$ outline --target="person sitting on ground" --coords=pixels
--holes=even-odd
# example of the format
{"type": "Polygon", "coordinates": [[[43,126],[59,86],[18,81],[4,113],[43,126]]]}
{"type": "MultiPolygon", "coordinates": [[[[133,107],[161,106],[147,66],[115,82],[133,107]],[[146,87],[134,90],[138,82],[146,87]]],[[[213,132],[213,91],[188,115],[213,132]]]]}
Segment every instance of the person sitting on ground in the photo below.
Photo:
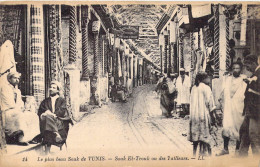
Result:
{"type": "Polygon", "coordinates": [[[123,86],[124,81],[123,83],[123,78],[120,78],[120,82],[117,88],[117,95],[120,101],[126,102],[126,90],[124,84],[123,86]]]}
{"type": "Polygon", "coordinates": [[[50,97],[49,97],[42,101],[39,108],[38,115],[40,118],[40,128],[41,134],[43,138],[43,143],[47,145],[47,146],[45,151],[47,155],[50,151],[51,145],[55,145],[61,147],[66,141],[69,129],[69,123],[73,124],[69,113],[66,106],[66,101],[64,98],[60,97],[60,93],[61,85],[58,81],[52,81],[50,87],[50,97]]]}
{"type": "Polygon", "coordinates": [[[167,77],[169,78],[164,78],[161,85],[161,92],[160,103],[160,107],[162,111],[162,115],[168,118],[172,117],[172,113],[171,112],[174,108],[174,100],[177,96],[177,91],[175,87],[173,82],[172,82],[171,78],[167,77]]]}

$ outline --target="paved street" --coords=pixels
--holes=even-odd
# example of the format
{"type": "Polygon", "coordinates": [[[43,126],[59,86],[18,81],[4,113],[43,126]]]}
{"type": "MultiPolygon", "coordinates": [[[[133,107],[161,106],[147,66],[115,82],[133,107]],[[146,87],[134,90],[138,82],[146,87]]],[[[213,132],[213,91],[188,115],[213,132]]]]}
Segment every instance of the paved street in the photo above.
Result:
{"type": "Polygon", "coordinates": [[[166,119],[161,116],[161,111],[159,107],[159,100],[153,92],[154,86],[149,86],[145,85],[135,89],[131,97],[129,98],[127,103],[117,102],[106,105],[101,108],[93,110],[94,113],[85,117],[70,130],[68,140],[67,140],[69,152],[86,152],[92,149],[113,149],[136,148],[150,149],[152,148],[163,149],[167,148],[173,150],[173,152],[180,153],[191,150],[191,144],[187,140],[185,136],[182,136],[182,133],[186,133],[187,124],[187,120],[173,119],[166,119]]]}
{"type": "MultiPolygon", "coordinates": [[[[166,163],[174,159],[173,157],[187,158],[191,160],[192,154],[192,145],[187,139],[188,119],[178,118],[170,118],[168,119],[161,116],[160,102],[154,91],[155,85],[143,85],[135,89],[131,97],[129,97],[127,103],[116,102],[112,103],[110,102],[100,108],[93,109],[90,114],[83,117],[83,119],[71,127],[67,141],[67,150],[64,145],[62,152],[58,147],[54,146],[51,149],[51,154],[45,157],[43,153],[38,154],[34,151],[25,152],[14,157],[19,160],[28,156],[31,162],[37,162],[37,158],[39,155],[43,155],[44,161],[49,158],[72,158],[70,164],[74,164],[73,159],[75,160],[79,157],[85,157],[94,164],[101,164],[104,160],[108,166],[108,164],[117,161],[117,165],[123,165],[126,163],[131,163],[131,160],[124,160],[124,158],[140,156],[141,162],[154,162],[149,160],[153,157],[164,157],[166,161],[158,161],[156,162],[166,163]]],[[[225,157],[228,157],[234,160],[234,150],[235,142],[231,141],[230,146],[230,154],[222,157],[215,157],[214,154],[221,150],[223,145],[223,141],[221,135],[221,129],[219,129],[217,141],[219,145],[217,147],[213,147],[213,157],[210,159],[217,162],[225,157]]],[[[138,163],[138,160],[134,159],[132,163],[138,163]]],[[[193,162],[199,163],[199,161],[191,161],[193,162]]]]}
{"type": "MultiPolygon", "coordinates": [[[[51,150],[52,155],[74,154],[79,155],[94,155],[98,153],[103,155],[106,151],[118,153],[124,152],[128,152],[131,154],[142,151],[144,155],[149,155],[150,152],[154,153],[154,149],[158,150],[158,153],[162,153],[166,155],[181,155],[191,157],[192,151],[192,144],[187,139],[188,124],[189,120],[181,118],[168,118],[162,117],[160,106],[160,101],[153,90],[155,89],[155,85],[144,85],[134,89],[133,93],[128,99],[127,103],[118,102],[110,102],[102,107],[91,110],[89,114],[85,116],[70,129],[67,141],[67,150],[64,145],[62,152],[58,147],[53,146],[51,150]]],[[[222,149],[223,144],[223,140],[221,136],[221,128],[219,128],[217,135],[218,146],[213,148],[213,156],[222,149]]],[[[230,146],[231,158],[234,154],[234,150],[235,142],[231,140],[230,146]]],[[[11,151],[12,147],[18,148],[14,146],[9,146],[9,150],[11,151]]],[[[30,154],[34,154],[32,151],[30,154]]]]}

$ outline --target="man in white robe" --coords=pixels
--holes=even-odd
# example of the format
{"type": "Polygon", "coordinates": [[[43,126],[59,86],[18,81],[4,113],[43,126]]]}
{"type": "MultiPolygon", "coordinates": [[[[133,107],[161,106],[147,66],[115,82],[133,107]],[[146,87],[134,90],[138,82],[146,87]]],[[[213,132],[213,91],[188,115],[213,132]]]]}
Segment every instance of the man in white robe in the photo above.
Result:
{"type": "Polygon", "coordinates": [[[247,85],[246,84],[243,80],[247,76],[241,75],[242,65],[241,63],[234,63],[232,66],[232,75],[227,76],[224,81],[223,88],[219,100],[220,101],[223,108],[223,127],[222,136],[224,140],[224,149],[218,154],[216,154],[220,156],[222,155],[229,154],[229,148],[228,150],[229,140],[233,139],[237,141],[236,148],[236,152],[239,148],[240,143],[239,138],[239,130],[241,126],[243,121],[243,117],[242,115],[244,107],[244,103],[245,93],[247,85]]]}
{"type": "Polygon", "coordinates": [[[183,112],[182,110],[181,116],[185,116],[185,115],[189,114],[189,106],[190,94],[191,82],[189,76],[185,75],[185,70],[186,69],[182,68],[180,70],[180,76],[177,78],[176,83],[176,87],[178,92],[177,99],[177,105],[181,105],[183,112]]]}
{"type": "Polygon", "coordinates": [[[214,121],[212,119],[212,114],[216,107],[215,104],[212,91],[208,85],[210,81],[210,80],[206,73],[204,72],[199,72],[196,77],[195,84],[192,89],[191,93],[190,102],[190,120],[189,125],[188,140],[192,142],[193,142],[193,156],[196,157],[197,146],[200,144],[200,154],[202,155],[206,154],[206,150],[208,150],[209,156],[211,153],[211,149],[214,144],[214,139],[211,134],[212,132],[212,124],[214,124],[214,121]]]}
{"type": "Polygon", "coordinates": [[[28,143],[24,142],[23,138],[24,136],[23,132],[21,131],[22,123],[20,117],[24,106],[23,102],[21,98],[21,93],[19,89],[15,86],[19,83],[20,74],[16,72],[12,72],[7,75],[8,80],[8,83],[1,86],[0,92],[1,96],[0,105],[4,116],[3,121],[4,119],[5,132],[7,144],[11,144],[28,145],[28,143]]]}
{"type": "Polygon", "coordinates": [[[39,123],[39,119],[36,113],[26,111],[25,113],[24,108],[24,103],[22,100],[21,91],[17,88],[18,82],[19,84],[20,73],[14,72],[10,72],[7,76],[8,83],[7,84],[1,85],[0,94],[1,99],[0,101],[0,105],[1,109],[4,113],[4,118],[5,132],[7,144],[29,145],[28,144],[27,142],[32,142],[32,139],[39,134],[40,134],[39,123]]]}

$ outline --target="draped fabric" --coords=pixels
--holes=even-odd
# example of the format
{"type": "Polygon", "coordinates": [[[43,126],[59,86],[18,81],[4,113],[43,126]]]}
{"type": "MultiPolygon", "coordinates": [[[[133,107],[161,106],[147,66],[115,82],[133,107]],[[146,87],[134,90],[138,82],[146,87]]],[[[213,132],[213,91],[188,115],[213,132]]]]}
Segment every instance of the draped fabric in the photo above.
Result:
{"type": "Polygon", "coordinates": [[[189,102],[190,96],[190,90],[191,84],[189,76],[185,75],[184,82],[182,82],[182,80],[181,76],[178,77],[176,81],[176,86],[178,93],[177,99],[177,103],[178,105],[185,104],[189,104],[190,100],[189,102]]]}
{"type": "Polygon", "coordinates": [[[18,51],[20,42],[20,32],[22,16],[21,14],[23,6],[17,6],[19,5],[14,6],[6,5],[2,5],[0,8],[0,22],[2,22],[2,25],[0,33],[0,45],[4,43],[7,39],[8,40],[12,41],[15,50],[18,51]]]}
{"type": "Polygon", "coordinates": [[[7,75],[8,70],[12,71],[16,71],[16,68],[14,56],[14,47],[11,41],[9,40],[8,40],[4,42],[0,48],[0,85],[4,84],[3,83],[3,82],[7,82],[7,75]]]}
{"type": "Polygon", "coordinates": [[[30,6],[31,26],[30,28],[31,32],[30,48],[31,64],[31,69],[32,67],[31,73],[32,89],[32,93],[35,97],[37,103],[39,104],[45,97],[45,74],[44,67],[45,69],[44,58],[44,42],[43,21],[43,10],[42,5],[32,5],[30,6]]]}

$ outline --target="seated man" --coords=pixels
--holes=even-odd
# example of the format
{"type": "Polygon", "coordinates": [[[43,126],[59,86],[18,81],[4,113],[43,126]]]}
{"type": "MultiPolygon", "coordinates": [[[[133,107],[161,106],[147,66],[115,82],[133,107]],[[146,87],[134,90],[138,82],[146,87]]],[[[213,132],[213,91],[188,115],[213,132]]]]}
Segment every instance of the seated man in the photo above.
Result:
{"type": "Polygon", "coordinates": [[[117,90],[117,95],[120,101],[126,102],[126,91],[124,86],[120,85],[118,85],[117,90]]]}
{"type": "Polygon", "coordinates": [[[69,127],[69,123],[72,123],[69,113],[66,106],[66,102],[65,99],[59,96],[59,92],[61,88],[60,82],[54,81],[52,83],[51,81],[50,93],[50,97],[49,97],[42,101],[39,108],[38,114],[40,118],[40,129],[43,139],[43,143],[47,145],[45,152],[49,154],[51,145],[56,145],[60,147],[66,142],[66,140],[68,133],[69,127]]]}
{"type": "Polygon", "coordinates": [[[160,103],[160,107],[162,111],[162,115],[168,118],[172,117],[171,111],[174,109],[174,100],[177,96],[177,91],[172,82],[170,78],[164,78],[161,85],[161,92],[160,103]]]}
{"type": "Polygon", "coordinates": [[[7,84],[5,84],[5,83],[1,85],[0,96],[1,97],[0,102],[0,106],[3,116],[3,122],[5,131],[6,141],[7,144],[14,144],[23,145],[25,146],[29,144],[24,140],[24,127],[23,125],[24,121],[20,118],[22,118],[23,108],[24,108],[24,104],[21,97],[21,93],[19,89],[17,88],[21,74],[17,72],[13,71],[15,72],[10,72],[7,76],[7,84]]]}
{"type": "Polygon", "coordinates": [[[117,87],[117,95],[120,101],[126,102],[126,87],[124,85],[124,80],[122,76],[119,81],[119,85],[117,87]]]}

